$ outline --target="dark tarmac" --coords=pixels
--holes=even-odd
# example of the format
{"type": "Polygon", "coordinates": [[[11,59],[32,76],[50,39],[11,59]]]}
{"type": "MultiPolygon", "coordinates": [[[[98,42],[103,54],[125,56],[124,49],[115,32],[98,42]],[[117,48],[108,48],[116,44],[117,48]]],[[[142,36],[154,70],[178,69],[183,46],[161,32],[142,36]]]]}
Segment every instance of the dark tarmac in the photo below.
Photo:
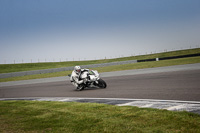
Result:
{"type": "Polygon", "coordinates": [[[107,77],[103,77],[103,80],[105,80],[108,86],[106,89],[92,88],[88,88],[82,91],[76,91],[73,85],[68,81],[51,82],[47,83],[30,84],[24,85],[6,86],[0,87],[0,98],[9,98],[32,97],[63,97],[96,98],[119,98],[142,99],[153,99],[172,100],[195,101],[200,101],[200,70],[187,70],[181,71],[165,72],[144,74],[121,76],[107,77]]]}

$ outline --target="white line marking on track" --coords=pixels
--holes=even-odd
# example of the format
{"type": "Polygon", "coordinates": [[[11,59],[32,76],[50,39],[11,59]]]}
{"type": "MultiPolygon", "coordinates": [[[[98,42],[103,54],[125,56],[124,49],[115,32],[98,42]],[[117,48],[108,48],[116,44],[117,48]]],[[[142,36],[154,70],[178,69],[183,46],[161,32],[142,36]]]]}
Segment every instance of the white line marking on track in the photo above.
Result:
{"type": "Polygon", "coordinates": [[[155,104],[148,104],[140,107],[144,108],[148,108],[153,106],[155,104]]]}
{"type": "Polygon", "coordinates": [[[166,109],[171,111],[176,110],[180,110],[186,108],[186,107],[183,103],[182,105],[172,106],[164,109],[166,109]]]}

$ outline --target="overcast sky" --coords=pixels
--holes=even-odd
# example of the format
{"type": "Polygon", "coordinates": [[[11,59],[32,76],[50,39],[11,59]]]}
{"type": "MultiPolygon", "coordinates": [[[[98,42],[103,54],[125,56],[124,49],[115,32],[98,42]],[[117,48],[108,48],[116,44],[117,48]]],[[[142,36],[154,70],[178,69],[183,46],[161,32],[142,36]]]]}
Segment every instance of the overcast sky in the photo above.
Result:
{"type": "Polygon", "coordinates": [[[15,63],[29,62],[46,61],[84,60],[85,59],[90,60],[106,58],[112,58],[142,54],[153,52],[160,52],[166,49],[168,50],[195,47],[200,47],[200,0],[0,0],[0,63],[13,63],[15,59],[15,63]]]}

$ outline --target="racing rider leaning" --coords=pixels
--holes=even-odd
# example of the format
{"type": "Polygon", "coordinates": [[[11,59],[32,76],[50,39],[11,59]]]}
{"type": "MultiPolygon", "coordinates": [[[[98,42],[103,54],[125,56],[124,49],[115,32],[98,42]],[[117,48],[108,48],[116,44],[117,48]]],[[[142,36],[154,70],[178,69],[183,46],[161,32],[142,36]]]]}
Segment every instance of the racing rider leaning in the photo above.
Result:
{"type": "Polygon", "coordinates": [[[81,76],[82,72],[87,71],[89,71],[89,69],[81,69],[81,67],[79,66],[75,66],[73,71],[72,72],[70,79],[70,80],[74,86],[75,86],[77,90],[81,90],[83,88],[80,86],[82,83],[86,83],[87,81],[87,79],[82,80],[80,77],[80,74],[81,76]]]}

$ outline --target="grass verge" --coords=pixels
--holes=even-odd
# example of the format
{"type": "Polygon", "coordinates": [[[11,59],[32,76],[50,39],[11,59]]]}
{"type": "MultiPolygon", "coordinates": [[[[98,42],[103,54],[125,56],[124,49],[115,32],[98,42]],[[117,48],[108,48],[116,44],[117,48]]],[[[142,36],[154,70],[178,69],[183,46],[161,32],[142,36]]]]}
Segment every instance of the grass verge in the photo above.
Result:
{"type": "MultiPolygon", "coordinates": [[[[92,68],[99,71],[100,72],[120,71],[122,70],[139,69],[147,68],[160,67],[166,66],[179,65],[187,64],[200,63],[200,57],[191,57],[187,58],[175,59],[159,61],[148,62],[144,62],[129,64],[122,65],[110,66],[104,67],[92,68]]],[[[44,78],[57,77],[61,76],[65,76],[71,73],[71,71],[64,71],[60,72],[51,73],[43,74],[31,75],[19,77],[5,78],[1,78],[0,81],[1,82],[15,81],[22,80],[35,79],[44,78]]]]}
{"type": "Polygon", "coordinates": [[[126,132],[124,133],[133,132],[200,132],[200,116],[196,114],[185,112],[175,112],[164,110],[152,109],[148,108],[128,107],[121,107],[110,105],[101,104],[93,103],[81,103],[67,102],[27,101],[0,101],[0,132],[62,132],[74,133],[87,132],[110,132],[117,133],[126,132]]]}
{"type": "Polygon", "coordinates": [[[200,53],[200,48],[195,48],[197,49],[178,50],[180,51],[167,52],[152,54],[136,56],[132,56],[128,57],[111,59],[96,60],[86,61],[74,61],[62,62],[58,62],[50,63],[52,62],[46,63],[33,63],[15,64],[0,64],[0,73],[6,73],[15,72],[26,71],[37,70],[46,69],[57,68],[73,66],[80,65],[86,65],[103,63],[116,62],[120,61],[135,60],[147,59],[158,58],[173,56],[178,56],[183,55],[200,53]]]}

